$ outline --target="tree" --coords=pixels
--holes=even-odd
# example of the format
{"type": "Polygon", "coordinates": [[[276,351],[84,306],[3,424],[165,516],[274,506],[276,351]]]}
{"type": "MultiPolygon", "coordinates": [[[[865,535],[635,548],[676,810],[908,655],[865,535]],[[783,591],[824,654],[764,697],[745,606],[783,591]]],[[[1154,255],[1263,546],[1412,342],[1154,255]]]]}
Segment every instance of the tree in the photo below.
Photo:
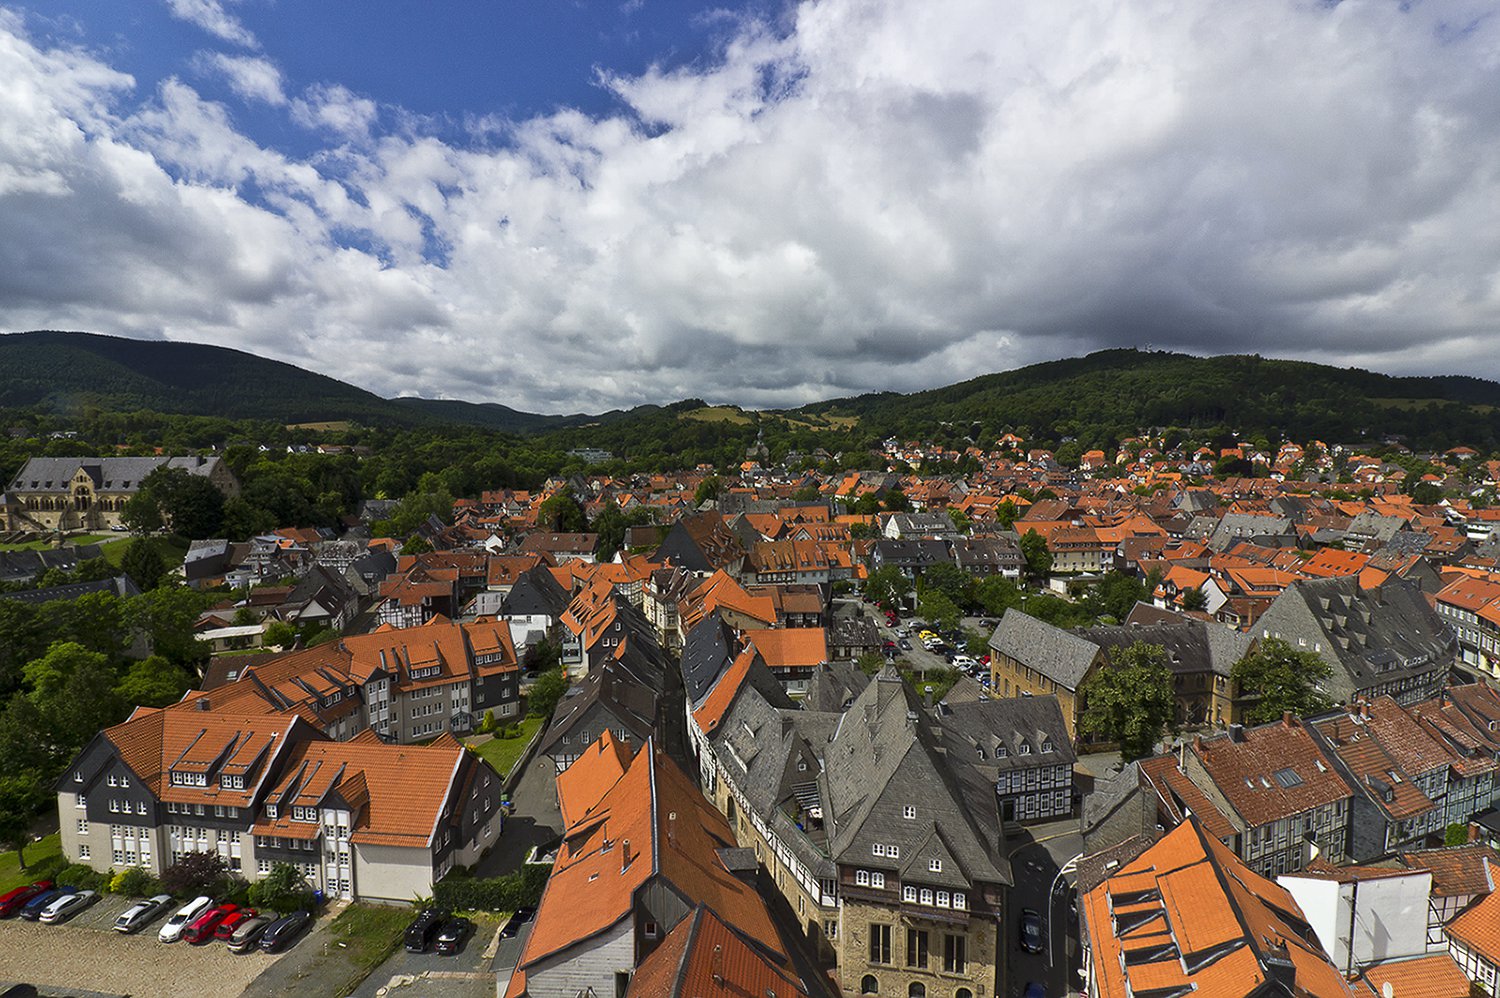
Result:
{"type": "Polygon", "coordinates": [[[1008,530],[1012,529],[1019,514],[1015,502],[1010,499],[1004,499],[996,509],[996,520],[1002,528],[1008,530]]]}
{"type": "Polygon", "coordinates": [[[302,872],[290,863],[275,863],[270,872],[249,887],[249,902],[260,909],[270,909],[282,914],[298,910],[310,910],[314,904],[313,891],[302,872]]]}
{"type": "Polygon", "coordinates": [[[1014,582],[999,575],[991,575],[980,580],[974,588],[975,600],[986,613],[995,617],[1000,617],[1009,609],[1021,606],[1021,590],[1014,582]]]}
{"type": "Polygon", "coordinates": [[[128,501],[122,511],[122,520],[138,535],[169,527],[175,532],[191,539],[204,539],[220,534],[224,524],[225,496],[206,476],[192,474],[181,468],[160,467],[145,478],[135,496],[128,501]]]}
{"type": "Polygon", "coordinates": [[[528,695],[528,713],[532,716],[545,718],[550,717],[565,693],[569,684],[565,670],[558,669],[543,673],[532,686],[528,695]]]}
{"type": "Polygon", "coordinates": [[[1093,617],[1108,616],[1118,622],[1125,619],[1137,603],[1149,597],[1150,589],[1134,577],[1115,571],[1109,571],[1101,578],[1098,584],[1091,588],[1083,601],[1093,617]]]}
{"type": "Polygon", "coordinates": [[[1314,714],[1329,707],[1330,701],[1317,687],[1332,676],[1331,668],[1318,653],[1297,650],[1283,640],[1268,637],[1255,650],[1232,666],[1230,678],[1246,701],[1244,716],[1248,723],[1265,723],[1279,719],[1288,711],[1297,716],[1314,714]]]}
{"type": "Polygon", "coordinates": [[[24,672],[30,690],[29,697],[42,718],[55,764],[60,765],[100,730],[120,720],[122,709],[115,688],[117,676],[107,657],[72,642],[57,642],[43,656],[27,665],[24,672]]]}
{"type": "Polygon", "coordinates": [[[296,631],[292,625],[283,621],[277,620],[267,625],[263,633],[263,644],[267,646],[275,646],[285,649],[291,646],[296,641],[296,631]]]}
{"type": "Polygon", "coordinates": [[[866,595],[877,603],[894,606],[912,590],[912,582],[898,567],[887,565],[870,573],[866,581],[865,588],[866,595]]]}
{"type": "Polygon", "coordinates": [[[1201,587],[1193,587],[1183,591],[1181,595],[1183,609],[1189,611],[1200,612],[1207,609],[1207,597],[1201,587]]]}
{"type": "Polygon", "coordinates": [[[1033,529],[1029,529],[1020,539],[1020,549],[1025,560],[1027,576],[1034,580],[1043,580],[1050,574],[1052,563],[1052,558],[1045,539],[1033,529]]]}
{"type": "Polygon", "coordinates": [[[919,596],[918,611],[923,618],[936,624],[940,630],[949,631],[956,627],[962,615],[957,605],[941,591],[930,590],[919,596]]]}
{"type": "Polygon", "coordinates": [[[133,664],[115,689],[125,703],[141,706],[163,707],[180,700],[184,692],[192,686],[193,678],[182,668],[161,655],[154,655],[133,664]]]}
{"type": "Polygon", "coordinates": [[[706,501],[712,500],[716,502],[721,492],[721,481],[717,475],[709,475],[702,480],[695,492],[693,503],[697,507],[706,501]]]}
{"type": "Polygon", "coordinates": [[[1165,731],[1175,730],[1176,708],[1172,675],[1166,665],[1166,653],[1162,647],[1138,641],[1123,649],[1086,681],[1079,692],[1085,706],[1080,725],[1084,732],[1119,744],[1125,761],[1129,761],[1151,755],[1165,731]]]}
{"type": "Polygon", "coordinates": [[[159,544],[154,538],[139,536],[130,541],[121,560],[121,570],[143,591],[148,591],[156,588],[168,573],[167,563],[161,552],[159,544]]]}
{"type": "Polygon", "coordinates": [[[885,495],[883,503],[885,510],[892,512],[906,512],[910,510],[910,501],[901,488],[891,488],[885,495]]]}
{"type": "Polygon", "coordinates": [[[880,652],[872,651],[862,654],[856,661],[857,667],[866,674],[872,676],[879,672],[887,663],[887,657],[880,652]]]}
{"type": "Polygon", "coordinates": [[[7,774],[0,778],[0,845],[16,850],[19,867],[24,871],[27,867],[24,850],[30,839],[31,826],[51,795],[47,793],[37,772],[26,770],[7,774]]]}
{"type": "Polygon", "coordinates": [[[188,897],[206,894],[211,896],[218,893],[228,879],[228,869],[225,859],[213,852],[194,852],[184,853],[177,861],[163,871],[161,879],[164,888],[167,892],[180,897],[188,897]]]}
{"type": "Polygon", "coordinates": [[[537,519],[538,526],[547,531],[566,533],[579,533],[587,531],[587,521],[584,509],[574,495],[571,489],[565,487],[552,495],[542,503],[538,510],[537,519]]]}
{"type": "Polygon", "coordinates": [[[1469,841],[1468,825],[1462,823],[1451,823],[1445,828],[1444,845],[1450,847],[1466,845],[1469,841]]]}
{"type": "Polygon", "coordinates": [[[196,639],[195,625],[199,617],[214,601],[214,597],[183,586],[159,586],[126,602],[125,617],[128,625],[143,633],[149,638],[154,652],[176,663],[186,665],[207,658],[207,646],[196,639]]]}
{"type": "Polygon", "coordinates": [[[970,589],[974,582],[973,578],[953,564],[947,563],[937,563],[926,569],[920,581],[919,588],[924,592],[940,592],[957,605],[964,606],[970,602],[970,589]]]}

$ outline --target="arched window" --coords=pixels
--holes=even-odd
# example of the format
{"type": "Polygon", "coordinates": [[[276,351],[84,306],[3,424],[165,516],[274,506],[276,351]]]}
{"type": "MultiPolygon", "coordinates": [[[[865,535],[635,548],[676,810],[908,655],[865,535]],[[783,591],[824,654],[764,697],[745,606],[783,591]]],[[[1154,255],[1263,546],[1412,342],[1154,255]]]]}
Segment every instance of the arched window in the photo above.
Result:
{"type": "Polygon", "coordinates": [[[971,990],[967,988],[959,988],[955,993],[954,998],[974,998],[971,990]]]}
{"type": "Polygon", "coordinates": [[[872,975],[866,975],[862,978],[860,990],[860,994],[878,994],[879,988],[877,979],[872,975]]]}
{"type": "Polygon", "coordinates": [[[926,990],[925,985],[919,982],[914,982],[909,985],[908,994],[908,998],[926,998],[926,990]]]}

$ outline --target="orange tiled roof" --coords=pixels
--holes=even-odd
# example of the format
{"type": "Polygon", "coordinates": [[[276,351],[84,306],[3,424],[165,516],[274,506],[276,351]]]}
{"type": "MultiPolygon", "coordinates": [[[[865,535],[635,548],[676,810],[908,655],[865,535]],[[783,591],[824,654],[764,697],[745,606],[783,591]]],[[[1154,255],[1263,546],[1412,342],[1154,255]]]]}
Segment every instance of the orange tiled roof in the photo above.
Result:
{"type": "Polygon", "coordinates": [[[774,629],[746,629],[743,633],[744,639],[755,647],[769,668],[807,667],[825,664],[828,660],[826,633],[823,628],[778,628],[774,629]]]}
{"type": "Polygon", "coordinates": [[[1500,892],[1492,892],[1479,902],[1469,908],[1448,924],[1445,931],[1449,937],[1491,964],[1500,964],[1500,892]]]}

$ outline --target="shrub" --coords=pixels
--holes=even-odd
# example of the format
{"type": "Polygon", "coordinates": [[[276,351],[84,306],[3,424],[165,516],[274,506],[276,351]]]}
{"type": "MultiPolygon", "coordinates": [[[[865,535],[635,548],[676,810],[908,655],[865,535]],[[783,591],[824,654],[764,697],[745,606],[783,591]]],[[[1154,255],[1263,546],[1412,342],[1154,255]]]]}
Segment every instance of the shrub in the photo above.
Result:
{"type": "Polygon", "coordinates": [[[55,878],[58,883],[74,887],[80,890],[104,890],[109,877],[84,864],[72,864],[62,869],[55,878]]]}
{"type": "Polygon", "coordinates": [[[310,910],[313,906],[313,891],[300,870],[288,863],[277,863],[267,875],[248,888],[248,902],[256,907],[286,913],[297,910],[310,910]]]}
{"type": "Polygon", "coordinates": [[[185,854],[175,863],[164,871],[161,878],[164,889],[169,893],[181,897],[189,897],[206,894],[217,894],[225,887],[228,880],[228,869],[225,860],[216,853],[206,852],[190,852],[185,854]]]}
{"type": "Polygon", "coordinates": [[[161,882],[146,869],[139,867],[132,867],[116,874],[110,879],[109,890],[113,893],[137,897],[145,897],[161,893],[161,882]]]}
{"type": "Polygon", "coordinates": [[[1448,824],[1445,830],[1445,846],[1460,846],[1469,843],[1469,833],[1467,824],[1458,823],[1448,824]]]}
{"type": "Polygon", "coordinates": [[[434,885],[434,901],[440,907],[450,910],[470,910],[513,911],[524,906],[537,906],[551,869],[543,866],[525,866],[519,872],[496,878],[478,879],[448,876],[434,885]]]}
{"type": "Polygon", "coordinates": [[[26,869],[25,874],[31,881],[50,880],[57,882],[62,871],[69,866],[66,857],[60,854],[54,854],[36,862],[26,869]]]}
{"type": "Polygon", "coordinates": [[[484,714],[478,729],[479,733],[489,733],[493,731],[495,727],[495,719],[493,710],[486,710],[484,714]]]}

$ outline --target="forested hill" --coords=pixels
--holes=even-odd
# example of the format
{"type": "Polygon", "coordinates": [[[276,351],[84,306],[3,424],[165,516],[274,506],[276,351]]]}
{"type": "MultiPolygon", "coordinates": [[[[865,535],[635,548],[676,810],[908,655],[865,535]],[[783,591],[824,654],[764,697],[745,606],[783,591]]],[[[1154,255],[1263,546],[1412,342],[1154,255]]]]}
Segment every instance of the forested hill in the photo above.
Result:
{"type": "Polygon", "coordinates": [[[1468,376],[1394,377],[1362,370],[1241,355],[1201,358],[1181,354],[1124,349],[1097,352],[1084,357],[1037,364],[911,395],[883,393],[833,400],[804,407],[799,413],[857,417],[863,429],[908,437],[922,436],[923,429],[947,422],[966,434],[978,423],[979,439],[1010,429],[1028,429],[1027,435],[1045,440],[1067,435],[1091,442],[1128,437],[1144,427],[1225,428],[1249,435],[1285,436],[1298,440],[1353,441],[1400,434],[1415,446],[1469,445],[1493,449],[1500,441],[1500,384],[1468,376]]]}
{"type": "Polygon", "coordinates": [[[1088,446],[1108,446],[1147,427],[1177,427],[1206,435],[1237,431],[1245,436],[1350,442],[1396,435],[1423,449],[1466,444],[1487,450],[1500,447],[1500,384],[1471,377],[1395,377],[1354,369],[1249,356],[1194,357],[1175,353],[1113,350],[1001,372],[910,395],[880,393],[827,401],[795,410],[760,414],[688,400],[588,416],[535,415],[497,404],[449,400],[387,399],[323,375],[233,349],[180,342],[142,341],[85,333],[43,331],[0,335],[0,408],[38,408],[66,415],[91,407],[106,411],[142,411],[297,423],[349,421],[395,427],[466,426],[546,437],[549,448],[590,447],[667,462],[675,458],[734,457],[763,430],[772,445],[800,449],[861,450],[884,437],[991,440],[1009,429],[1045,445],[1069,436],[1088,446]]]}
{"type": "Polygon", "coordinates": [[[327,376],[237,350],[203,344],[138,340],[80,332],[38,331],[0,335],[0,407],[34,408],[69,414],[89,405],[107,411],[151,410],[166,413],[268,420],[284,423],[350,421],[407,426],[459,423],[513,432],[532,432],[569,425],[569,418],[522,413],[503,406],[415,399],[387,399],[327,376]]]}

